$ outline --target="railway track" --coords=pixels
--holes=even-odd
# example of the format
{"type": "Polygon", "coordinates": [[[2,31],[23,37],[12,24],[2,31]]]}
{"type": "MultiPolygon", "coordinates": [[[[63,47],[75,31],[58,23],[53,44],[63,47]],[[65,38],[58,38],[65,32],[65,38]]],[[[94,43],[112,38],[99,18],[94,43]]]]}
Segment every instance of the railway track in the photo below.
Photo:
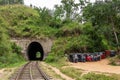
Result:
{"type": "Polygon", "coordinates": [[[51,80],[50,77],[45,74],[40,67],[38,63],[38,61],[31,61],[27,63],[26,63],[22,68],[17,71],[16,72],[10,79],[11,80],[51,80]]]}

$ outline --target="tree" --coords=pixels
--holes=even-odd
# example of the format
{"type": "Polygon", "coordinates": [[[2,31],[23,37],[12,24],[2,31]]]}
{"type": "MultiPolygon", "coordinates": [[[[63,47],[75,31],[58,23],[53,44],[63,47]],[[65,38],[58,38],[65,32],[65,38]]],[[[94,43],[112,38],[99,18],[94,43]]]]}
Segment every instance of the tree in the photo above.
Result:
{"type": "Polygon", "coordinates": [[[66,19],[70,20],[72,12],[72,7],[74,3],[74,0],[62,0],[61,2],[66,15],[66,19]]]}
{"type": "Polygon", "coordinates": [[[80,17],[79,13],[80,15],[79,10],[81,9],[78,7],[82,5],[79,3],[75,3],[75,0],[63,0],[61,1],[62,5],[61,5],[63,9],[65,16],[64,14],[65,20],[69,20],[67,21],[72,20],[78,20],[76,19],[80,20],[77,18],[81,18],[80,17]]]}
{"type": "Polygon", "coordinates": [[[36,10],[37,10],[39,14],[40,24],[49,24],[51,20],[52,16],[51,11],[45,7],[43,8],[36,8],[36,10]]]}
{"type": "Polygon", "coordinates": [[[4,5],[6,1],[7,0],[0,0],[0,5],[4,5]]]}
{"type": "MultiPolygon", "coordinates": [[[[110,27],[113,34],[114,34],[114,38],[116,42],[116,45],[120,44],[119,43],[118,37],[118,33],[117,28],[119,23],[117,23],[120,18],[118,16],[120,9],[120,1],[116,0],[111,0],[113,1],[98,1],[93,4],[92,3],[88,4],[89,5],[85,7],[83,11],[84,21],[88,21],[92,23],[95,28],[100,29],[102,26],[103,30],[105,26],[109,26],[109,29],[110,27]]],[[[119,50],[119,45],[118,48],[119,50]]]]}
{"type": "Polygon", "coordinates": [[[23,0],[0,0],[0,5],[4,5],[11,4],[23,4],[24,3],[23,0]]]}
{"type": "Polygon", "coordinates": [[[64,11],[62,5],[55,5],[54,8],[55,6],[54,17],[56,19],[62,19],[64,16],[64,11]]]}

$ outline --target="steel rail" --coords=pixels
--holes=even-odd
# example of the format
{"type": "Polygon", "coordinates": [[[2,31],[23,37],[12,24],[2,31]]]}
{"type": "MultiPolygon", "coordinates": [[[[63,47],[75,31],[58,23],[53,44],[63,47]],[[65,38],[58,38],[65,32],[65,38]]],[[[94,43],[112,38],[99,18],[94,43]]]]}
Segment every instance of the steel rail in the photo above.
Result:
{"type": "Polygon", "coordinates": [[[36,69],[37,70],[39,74],[36,75],[41,76],[44,80],[50,80],[50,77],[47,75],[46,75],[45,71],[44,73],[40,66],[38,62],[39,61],[34,62],[30,61],[24,65],[17,74],[17,77],[16,75],[15,80],[17,80],[21,79],[23,75],[26,70],[30,72],[28,73],[29,75],[28,76],[30,80],[34,80],[34,76],[36,76],[33,74],[34,70],[35,67],[36,69]],[[32,72],[32,71],[33,71],[33,72],[32,72]]]}
{"type": "Polygon", "coordinates": [[[31,65],[29,71],[30,69],[30,80],[33,80],[32,71],[31,65]]]}
{"type": "Polygon", "coordinates": [[[42,76],[45,80],[50,80],[50,78],[43,72],[38,63],[38,61],[36,61],[36,65],[38,70],[42,76]]]}
{"type": "Polygon", "coordinates": [[[23,66],[15,79],[15,80],[19,80],[20,76],[21,76],[23,71],[27,65],[31,63],[32,62],[29,62],[27,63],[23,66]]]}

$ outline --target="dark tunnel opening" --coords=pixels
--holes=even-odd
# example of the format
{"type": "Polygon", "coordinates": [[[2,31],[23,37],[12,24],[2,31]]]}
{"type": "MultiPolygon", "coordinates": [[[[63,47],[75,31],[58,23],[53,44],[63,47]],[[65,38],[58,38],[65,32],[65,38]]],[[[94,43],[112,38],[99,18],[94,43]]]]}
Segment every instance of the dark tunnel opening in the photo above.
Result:
{"type": "Polygon", "coordinates": [[[44,57],[44,53],[43,48],[40,43],[36,42],[34,42],[30,43],[30,45],[28,46],[27,55],[29,60],[38,60],[42,61],[44,57]]]}

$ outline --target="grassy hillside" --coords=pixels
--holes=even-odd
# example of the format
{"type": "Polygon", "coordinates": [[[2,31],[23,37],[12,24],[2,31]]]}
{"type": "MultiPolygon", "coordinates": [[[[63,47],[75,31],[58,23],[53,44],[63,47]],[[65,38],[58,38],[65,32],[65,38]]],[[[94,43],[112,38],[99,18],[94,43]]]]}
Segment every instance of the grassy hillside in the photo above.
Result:
{"type": "Polygon", "coordinates": [[[14,6],[1,6],[0,13],[1,16],[4,20],[7,25],[7,27],[9,30],[9,32],[10,36],[14,37],[25,36],[23,34],[29,35],[28,34],[27,32],[25,32],[25,28],[27,31],[26,26],[28,29],[28,25],[32,25],[30,26],[37,24],[36,21],[35,21],[38,16],[36,12],[33,10],[24,6],[20,5],[16,5],[14,6]]]}
{"type": "Polygon", "coordinates": [[[28,25],[26,24],[30,24],[28,23],[29,21],[31,24],[30,25],[34,24],[33,25],[37,24],[36,23],[32,23],[31,22],[35,22],[31,20],[34,20],[35,16],[37,19],[38,14],[37,16],[37,13],[34,12],[37,12],[33,10],[24,6],[19,5],[15,5],[13,6],[11,5],[7,6],[0,6],[0,35],[1,33],[0,38],[0,68],[3,67],[4,67],[16,64],[17,63],[24,61],[24,60],[20,54],[20,49],[21,51],[20,47],[16,46],[15,44],[10,42],[10,38],[13,37],[19,37],[26,36],[28,32],[22,31],[26,28],[24,27],[28,25]]]}
{"type": "Polygon", "coordinates": [[[50,36],[57,30],[50,28],[52,27],[45,26],[40,24],[39,19],[40,21],[39,15],[37,11],[31,8],[21,5],[11,5],[7,6],[1,6],[0,11],[0,15],[1,15],[0,17],[2,17],[7,25],[7,28],[10,36],[13,37],[23,37],[27,38],[25,37],[34,38],[39,38],[47,36],[51,37],[50,36]]]}

